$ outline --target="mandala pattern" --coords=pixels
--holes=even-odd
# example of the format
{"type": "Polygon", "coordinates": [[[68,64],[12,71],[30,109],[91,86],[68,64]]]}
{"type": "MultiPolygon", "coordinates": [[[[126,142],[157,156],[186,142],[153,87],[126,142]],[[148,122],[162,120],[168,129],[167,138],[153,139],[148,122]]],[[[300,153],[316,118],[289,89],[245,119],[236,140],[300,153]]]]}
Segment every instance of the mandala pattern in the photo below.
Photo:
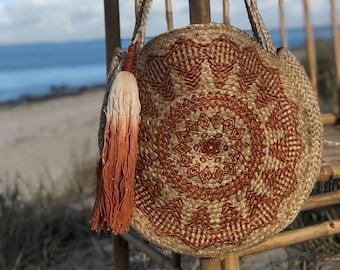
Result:
{"type": "Polygon", "coordinates": [[[140,135],[140,149],[136,187],[136,206],[149,220],[153,231],[159,236],[175,238],[194,249],[199,249],[220,243],[234,245],[240,245],[254,231],[275,224],[281,202],[293,192],[297,184],[296,173],[298,161],[305,147],[297,128],[298,106],[284,94],[278,70],[263,63],[255,47],[241,47],[224,35],[206,44],[201,44],[191,40],[179,39],[162,55],[149,55],[143,74],[139,77],[142,106],[142,119],[140,135]],[[202,82],[204,72],[210,72],[212,80],[210,89],[206,89],[207,84],[202,82]],[[210,204],[220,204],[218,211],[211,209],[210,204]],[[166,101],[170,104],[165,107],[158,105],[166,101]],[[234,80],[233,90],[228,88],[232,80],[234,80]],[[234,79],[234,74],[238,74],[238,80],[234,79]]]}

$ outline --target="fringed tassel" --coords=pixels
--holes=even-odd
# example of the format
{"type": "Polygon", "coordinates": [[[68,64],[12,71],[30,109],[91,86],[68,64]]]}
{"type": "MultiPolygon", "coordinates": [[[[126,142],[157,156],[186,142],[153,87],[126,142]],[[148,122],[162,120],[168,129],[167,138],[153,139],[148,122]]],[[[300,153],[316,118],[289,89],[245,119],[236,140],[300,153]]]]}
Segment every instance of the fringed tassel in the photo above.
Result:
{"type": "Polygon", "coordinates": [[[125,61],[123,71],[118,73],[110,89],[106,110],[106,123],[104,135],[104,145],[102,150],[102,154],[97,164],[97,183],[96,198],[91,221],[93,230],[97,230],[101,228],[106,231],[111,231],[115,234],[123,233],[128,231],[132,220],[134,205],[134,197],[135,173],[138,147],[137,144],[139,128],[140,110],[140,106],[137,81],[132,72],[136,50],[135,45],[130,45],[125,61]]]}

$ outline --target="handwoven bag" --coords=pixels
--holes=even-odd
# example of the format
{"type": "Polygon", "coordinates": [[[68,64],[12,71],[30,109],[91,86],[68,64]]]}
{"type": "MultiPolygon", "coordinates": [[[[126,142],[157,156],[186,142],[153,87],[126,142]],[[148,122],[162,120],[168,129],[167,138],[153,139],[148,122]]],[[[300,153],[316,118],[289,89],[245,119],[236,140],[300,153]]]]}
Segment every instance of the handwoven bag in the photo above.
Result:
{"type": "MultiPolygon", "coordinates": [[[[132,226],[141,236],[160,246],[182,254],[209,257],[215,257],[243,250],[266,240],[282,230],[292,222],[310,193],[319,172],[322,148],[322,126],[316,93],[312,88],[304,70],[291,52],[284,48],[276,50],[260,15],[253,1],[244,0],[253,32],[253,37],[232,26],[214,23],[193,25],[157,36],[149,41],[137,54],[134,70],[138,83],[141,112],[138,142],[138,156],[134,192],[134,207],[132,217],[132,226]]],[[[141,5],[140,18],[135,29],[142,29],[142,34],[135,39],[139,45],[143,43],[145,28],[143,24],[152,1],[144,0],[141,5]]],[[[95,223],[106,230],[112,229],[107,223],[108,218],[101,212],[102,222],[95,223]]],[[[103,117],[99,133],[100,149],[103,149],[103,129],[106,117],[103,117]]],[[[97,189],[97,203],[102,188],[99,182],[97,189]]]]}

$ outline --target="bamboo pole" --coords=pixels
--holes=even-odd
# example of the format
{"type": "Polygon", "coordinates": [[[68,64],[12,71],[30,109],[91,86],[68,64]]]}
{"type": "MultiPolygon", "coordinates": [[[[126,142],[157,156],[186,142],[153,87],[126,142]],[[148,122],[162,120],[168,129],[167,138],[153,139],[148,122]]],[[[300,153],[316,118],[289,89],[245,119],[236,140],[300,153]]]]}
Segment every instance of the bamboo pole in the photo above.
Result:
{"type": "Polygon", "coordinates": [[[190,24],[199,24],[208,23],[211,21],[210,6],[210,0],[189,0],[190,20],[190,24]]]}
{"type": "Polygon", "coordinates": [[[140,0],[135,0],[135,13],[136,17],[137,17],[139,5],[140,4],[140,0]]]}
{"type": "Polygon", "coordinates": [[[317,208],[333,205],[340,204],[340,190],[336,190],[338,191],[323,193],[325,194],[314,195],[309,198],[304,204],[301,210],[301,211],[305,211],[317,208]]]}
{"type": "Polygon", "coordinates": [[[106,62],[107,72],[109,72],[109,70],[112,58],[114,54],[114,49],[121,46],[120,30],[119,9],[119,1],[117,0],[104,0],[104,7],[105,25],[105,29],[106,51],[106,62]]]}
{"type": "Polygon", "coordinates": [[[283,47],[288,48],[288,43],[286,27],[285,20],[284,4],[284,0],[279,0],[280,18],[280,25],[281,29],[282,43],[283,47]]]}
{"type": "Polygon", "coordinates": [[[173,18],[172,5],[171,0],[165,0],[166,8],[166,15],[167,25],[168,31],[169,31],[173,30],[174,26],[173,25],[173,18]]]}
{"type": "Polygon", "coordinates": [[[238,254],[229,254],[231,255],[227,255],[222,262],[222,270],[235,270],[240,268],[239,258],[238,254]]]}
{"type": "Polygon", "coordinates": [[[338,124],[340,120],[340,115],[328,114],[322,114],[322,121],[323,125],[331,125],[338,124]]]}
{"type": "Polygon", "coordinates": [[[314,36],[312,26],[310,15],[309,7],[309,3],[308,0],[303,0],[304,4],[305,22],[306,31],[307,39],[307,50],[308,52],[309,66],[311,83],[315,91],[317,91],[317,68],[316,53],[314,36]]]}
{"type": "Polygon", "coordinates": [[[338,105],[338,109],[339,111],[340,101],[340,41],[339,28],[337,20],[337,13],[336,6],[336,2],[335,0],[331,0],[332,23],[333,27],[333,37],[334,43],[335,57],[336,71],[337,77],[338,105]]]}
{"type": "MultiPolygon", "coordinates": [[[[154,249],[150,246],[148,245],[139,238],[132,233],[130,231],[129,233],[123,234],[120,236],[123,238],[127,241],[133,245],[139,250],[145,253],[146,254],[153,260],[162,268],[169,270],[181,270],[180,268],[176,267],[173,266],[171,260],[161,253],[154,249]]],[[[121,268],[116,268],[119,269],[121,268]]]]}
{"type": "MultiPolygon", "coordinates": [[[[210,0],[189,0],[190,23],[191,24],[199,24],[208,23],[211,21],[210,6],[210,0]]],[[[200,260],[201,270],[221,270],[221,260],[217,258],[200,258],[200,260]]]]}
{"type": "Polygon", "coordinates": [[[223,0],[223,20],[224,24],[230,25],[230,13],[229,0],[223,0]]]}
{"type": "Polygon", "coordinates": [[[113,256],[115,269],[128,270],[129,270],[129,243],[122,238],[121,236],[117,235],[118,236],[113,236],[113,256]]]}
{"type": "MultiPolygon", "coordinates": [[[[105,28],[106,52],[106,67],[107,73],[109,72],[111,61],[114,54],[114,49],[121,46],[120,33],[119,7],[119,0],[104,0],[104,6],[105,28]]],[[[129,269],[129,256],[128,243],[123,239],[119,236],[113,236],[113,257],[115,264],[116,269],[127,270],[129,269]]]]}
{"type": "MultiPolygon", "coordinates": [[[[200,258],[200,262],[201,270],[222,270],[222,266],[221,259],[219,258],[200,258]]],[[[236,269],[231,269],[234,270],[238,270],[236,269]]]]}
{"type": "Polygon", "coordinates": [[[334,235],[335,234],[340,233],[340,219],[335,221],[330,221],[326,222],[316,225],[310,226],[303,228],[281,233],[273,237],[261,244],[257,246],[240,252],[240,256],[243,256],[258,253],[269,250],[296,244],[318,238],[326,236],[334,235]]]}
{"type": "Polygon", "coordinates": [[[317,182],[327,182],[327,181],[335,179],[340,178],[340,164],[338,163],[333,163],[335,164],[327,165],[323,165],[320,170],[320,172],[317,177],[317,182]]]}
{"type": "Polygon", "coordinates": [[[179,268],[181,264],[181,255],[177,253],[173,252],[172,255],[172,265],[175,267],[179,268]]]}

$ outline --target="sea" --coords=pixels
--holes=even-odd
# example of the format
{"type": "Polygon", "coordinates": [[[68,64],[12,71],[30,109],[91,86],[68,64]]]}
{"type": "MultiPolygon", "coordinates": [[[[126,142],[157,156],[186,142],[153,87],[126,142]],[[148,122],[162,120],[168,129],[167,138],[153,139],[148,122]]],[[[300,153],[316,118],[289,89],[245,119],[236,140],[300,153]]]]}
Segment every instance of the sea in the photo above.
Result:
{"type": "MultiPolygon", "coordinates": [[[[0,104],[18,102],[26,100],[38,99],[60,95],[76,93],[87,88],[100,85],[105,85],[106,80],[105,43],[104,39],[95,41],[66,43],[46,44],[12,45],[0,46],[0,104]]],[[[296,49],[305,46],[306,42],[306,38],[305,29],[292,29],[287,32],[288,37],[289,49],[296,49]]],[[[332,27],[319,27],[314,29],[314,35],[316,39],[328,39],[332,37],[332,27]]],[[[279,30],[274,30],[269,32],[276,47],[282,47],[281,34],[279,30]]],[[[122,48],[126,50],[129,43],[128,39],[121,40],[122,48]]]]}

